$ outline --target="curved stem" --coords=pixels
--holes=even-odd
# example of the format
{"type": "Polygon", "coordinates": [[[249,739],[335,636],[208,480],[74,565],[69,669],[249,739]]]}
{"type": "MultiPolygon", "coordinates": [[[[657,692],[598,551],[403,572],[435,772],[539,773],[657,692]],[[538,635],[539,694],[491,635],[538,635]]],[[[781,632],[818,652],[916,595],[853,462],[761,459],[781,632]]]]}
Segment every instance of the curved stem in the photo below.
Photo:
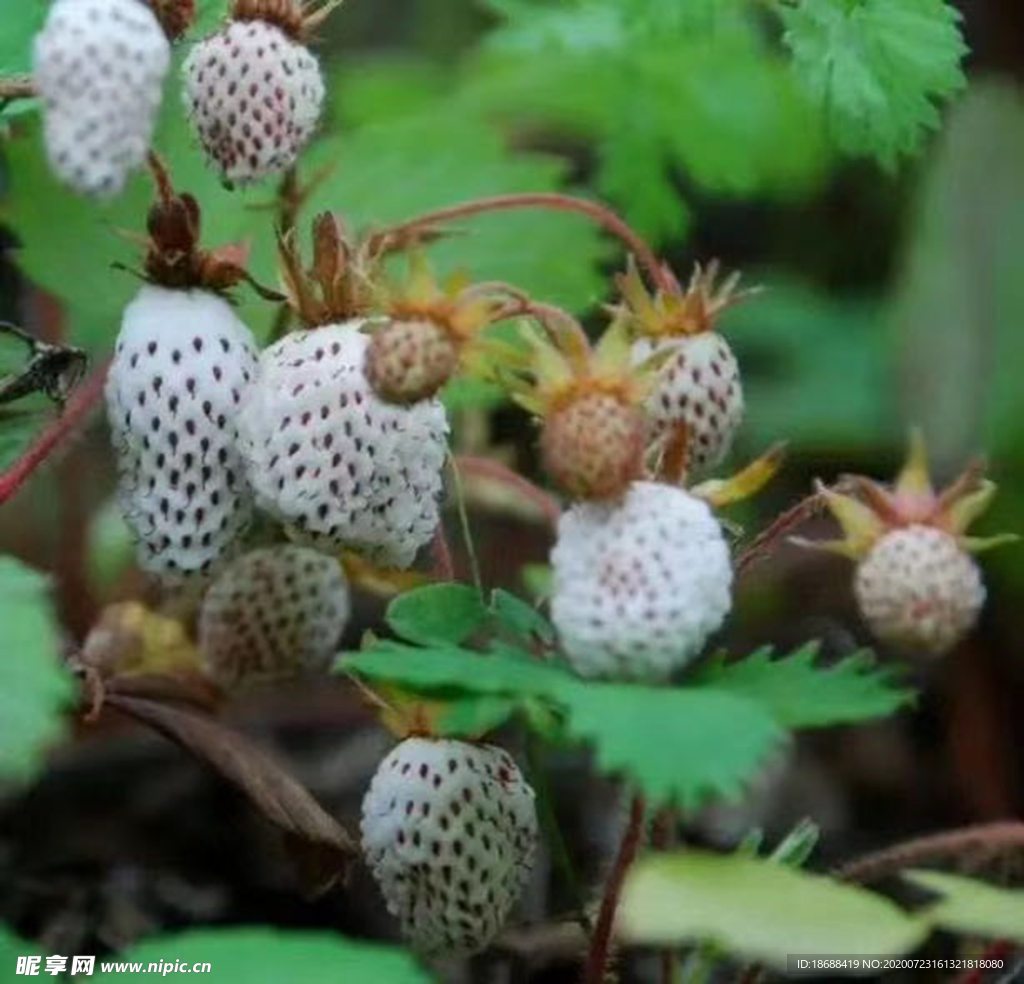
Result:
{"type": "Polygon", "coordinates": [[[589,952],[584,980],[585,984],[603,984],[610,949],[615,916],[621,891],[628,871],[638,851],[642,836],[645,805],[642,795],[635,795],[632,801],[629,821],[618,850],[613,867],[606,884],[589,952]]]}
{"type": "Polygon", "coordinates": [[[780,540],[817,514],[824,504],[824,498],[818,491],[800,501],[781,514],[740,552],[735,561],[735,570],[737,578],[748,572],[750,568],[770,556],[780,540]]]}
{"type": "Polygon", "coordinates": [[[849,881],[867,883],[896,874],[903,869],[937,861],[958,860],[973,854],[980,859],[991,860],[1003,854],[1024,849],[1024,822],[1002,821],[957,829],[911,840],[853,860],[832,870],[833,876],[849,881]]]}
{"type": "Polygon", "coordinates": [[[487,197],[435,210],[389,228],[380,235],[385,238],[406,236],[420,227],[427,227],[455,219],[496,211],[530,208],[542,208],[563,212],[573,212],[587,216],[623,242],[644,268],[653,284],[664,291],[673,291],[675,285],[648,243],[622,219],[607,207],[597,202],[558,193],[520,193],[487,197]]]}
{"type": "Polygon", "coordinates": [[[446,582],[455,580],[455,570],[451,551],[443,521],[440,521],[431,544],[431,550],[433,565],[433,574],[438,581],[446,582]]]}
{"type": "Polygon", "coordinates": [[[102,398],[109,362],[94,370],[86,380],[73,393],[62,414],[47,427],[16,462],[0,475],[0,505],[13,497],[36,470],[62,442],[82,424],[99,403],[102,398]]]}
{"type": "Polygon", "coordinates": [[[463,474],[500,483],[520,494],[539,510],[552,527],[556,527],[561,515],[561,508],[557,500],[542,489],[500,462],[486,457],[467,455],[457,455],[454,460],[463,474]]]}

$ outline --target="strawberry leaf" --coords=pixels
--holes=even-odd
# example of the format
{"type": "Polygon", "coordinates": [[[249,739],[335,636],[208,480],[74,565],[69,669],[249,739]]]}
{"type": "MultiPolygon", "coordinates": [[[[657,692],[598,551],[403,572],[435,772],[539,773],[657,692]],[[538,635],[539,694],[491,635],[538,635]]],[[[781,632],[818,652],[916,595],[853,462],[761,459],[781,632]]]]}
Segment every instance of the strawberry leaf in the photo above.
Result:
{"type": "MultiPolygon", "coordinates": [[[[138,963],[145,967],[167,959],[169,954],[191,969],[197,963],[214,967],[218,981],[224,984],[272,984],[287,980],[311,984],[326,984],[337,981],[340,967],[346,980],[373,981],[377,984],[429,984],[432,979],[407,951],[400,948],[350,939],[335,934],[300,931],[285,931],[268,928],[226,928],[189,931],[159,936],[136,945],[119,954],[117,962],[138,963]]],[[[95,977],[97,984],[119,980],[124,975],[111,971],[95,977]]]]}
{"type": "Polygon", "coordinates": [[[742,660],[727,661],[722,655],[708,663],[696,676],[695,683],[741,695],[764,705],[779,723],[788,728],[820,727],[886,716],[913,700],[913,692],[892,683],[892,670],[878,668],[870,651],[860,651],[829,666],[818,665],[818,643],[809,643],[787,656],[776,657],[771,647],[764,647],[742,660]]]}
{"type": "Polygon", "coordinates": [[[933,871],[916,870],[905,872],[903,877],[914,884],[939,894],[942,898],[926,911],[930,922],[937,928],[966,935],[1000,939],[1024,944],[1024,891],[1000,888],[963,876],[933,871]]]}
{"type": "Polygon", "coordinates": [[[0,779],[28,779],[39,765],[44,748],[58,737],[63,728],[62,713],[73,692],[72,680],[59,659],[57,627],[46,580],[42,576],[10,557],[0,557],[0,653],[4,654],[0,662],[0,779]]]}
{"type": "Polygon", "coordinates": [[[967,49],[960,28],[961,16],[952,4],[939,0],[801,0],[797,4],[780,6],[786,30],[785,41],[792,52],[796,73],[820,107],[834,141],[848,154],[871,154],[891,168],[901,155],[917,152],[927,131],[939,127],[938,103],[961,91],[966,82],[961,63],[967,49]]]}
{"type": "Polygon", "coordinates": [[[386,622],[395,633],[407,640],[424,644],[439,643],[460,643],[480,628],[488,618],[488,611],[478,593],[472,587],[456,583],[429,584],[404,593],[390,602],[386,614],[386,622]]]}
{"type": "Polygon", "coordinates": [[[336,670],[353,673],[368,680],[392,683],[418,693],[460,695],[484,694],[520,697],[556,697],[565,687],[574,685],[574,678],[559,665],[534,658],[509,646],[496,645],[490,652],[482,653],[460,648],[454,644],[417,647],[388,642],[379,642],[370,649],[359,653],[343,654],[335,664],[336,670]]]}
{"type": "Polygon", "coordinates": [[[536,640],[548,644],[553,643],[555,639],[555,630],[548,620],[533,606],[514,595],[502,589],[497,589],[492,593],[490,610],[497,622],[508,631],[528,644],[536,640]]]}
{"type": "Polygon", "coordinates": [[[685,809],[695,809],[714,799],[737,799],[745,786],[784,744],[787,735],[764,706],[744,696],[710,688],[656,688],[638,685],[579,682],[560,689],[558,695],[567,710],[567,734],[594,747],[598,768],[607,773],[626,776],[655,805],[675,803],[685,809]]]}
{"type": "Polygon", "coordinates": [[[653,855],[640,860],[628,875],[621,902],[620,917],[623,935],[632,942],[668,947],[705,941],[743,959],[761,962],[785,973],[791,954],[839,954],[849,951],[854,940],[856,953],[903,954],[915,948],[926,936],[930,926],[924,918],[904,913],[891,900],[862,888],[794,869],[771,861],[731,855],[722,856],[691,849],[671,854],[653,855]]]}

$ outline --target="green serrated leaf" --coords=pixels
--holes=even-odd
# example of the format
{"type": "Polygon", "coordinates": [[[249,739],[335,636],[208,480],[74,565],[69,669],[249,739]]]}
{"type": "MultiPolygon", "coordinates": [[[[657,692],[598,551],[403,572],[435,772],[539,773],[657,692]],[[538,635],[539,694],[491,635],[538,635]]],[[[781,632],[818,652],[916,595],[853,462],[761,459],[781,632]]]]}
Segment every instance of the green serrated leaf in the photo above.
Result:
{"type": "MultiPolygon", "coordinates": [[[[283,980],[304,984],[336,984],[339,978],[354,981],[373,981],[377,984],[430,984],[431,978],[405,949],[349,939],[336,934],[278,930],[267,928],[192,930],[161,936],[143,942],[119,954],[117,961],[144,965],[180,962],[191,967],[198,963],[208,963],[218,984],[276,984],[283,980]]],[[[125,975],[113,972],[97,974],[96,983],[118,980],[125,975]]]]}
{"type": "Polygon", "coordinates": [[[787,656],[777,657],[769,646],[761,649],[744,659],[727,661],[722,657],[715,658],[696,674],[695,683],[742,695],[763,705],[780,724],[788,728],[818,727],[864,720],[888,715],[913,700],[912,691],[892,684],[892,670],[878,668],[872,654],[867,651],[858,652],[829,666],[817,666],[818,643],[809,643],[787,656]]]}
{"type": "Polygon", "coordinates": [[[416,647],[384,642],[367,651],[342,655],[336,664],[337,670],[352,672],[371,680],[387,681],[419,693],[468,694],[502,694],[520,697],[557,697],[565,687],[573,685],[575,678],[560,666],[540,660],[510,647],[499,646],[485,654],[450,646],[416,647]]]}
{"type": "Polygon", "coordinates": [[[32,63],[32,39],[44,23],[49,5],[48,0],[4,0],[0,7],[0,20],[4,28],[0,32],[0,76],[5,76],[30,72],[32,63]]]}
{"type": "Polygon", "coordinates": [[[779,6],[786,30],[785,41],[792,53],[797,74],[822,109],[834,141],[847,153],[872,155],[892,167],[900,156],[918,151],[926,131],[937,128],[939,120],[938,104],[962,89],[966,82],[961,63],[967,51],[960,29],[961,16],[954,6],[944,0],[800,0],[798,4],[779,6]]]}
{"type": "Polygon", "coordinates": [[[448,700],[440,713],[431,719],[436,734],[445,737],[463,737],[476,738],[500,726],[517,712],[519,699],[502,695],[485,695],[475,694],[470,696],[463,696],[448,700]]]}
{"type": "Polygon", "coordinates": [[[786,734],[762,705],[743,696],[709,688],[657,688],[635,685],[580,682],[560,690],[559,697],[567,711],[567,734],[593,746],[598,767],[606,773],[624,775],[656,806],[676,803],[685,809],[695,809],[714,799],[737,799],[743,788],[785,743],[786,734]]]}
{"type": "Polygon", "coordinates": [[[508,630],[528,643],[536,639],[547,644],[555,641],[555,630],[548,620],[533,606],[514,595],[502,589],[495,589],[492,594],[490,610],[497,621],[508,630]]]}
{"type": "Polygon", "coordinates": [[[459,644],[480,628],[488,618],[488,610],[477,592],[467,585],[456,583],[440,583],[416,588],[397,597],[388,605],[385,621],[395,633],[407,640],[424,644],[441,643],[459,644]]]}
{"type": "Polygon", "coordinates": [[[838,954],[849,952],[897,955],[913,950],[928,935],[929,925],[925,919],[904,913],[891,901],[866,889],[786,867],[770,861],[734,856],[722,856],[689,849],[669,855],[651,856],[640,860],[627,877],[619,912],[621,932],[631,942],[662,946],[706,941],[737,957],[762,962],[782,972],[787,969],[787,956],[794,954],[838,954]]]}
{"type": "Polygon", "coordinates": [[[1024,943],[1024,891],[997,887],[963,876],[924,870],[913,870],[902,873],[904,878],[919,886],[940,894],[942,898],[924,912],[934,927],[957,933],[1024,943]]]}
{"type": "Polygon", "coordinates": [[[63,726],[62,711],[73,693],[72,680],[59,659],[57,628],[45,578],[13,558],[0,556],[0,678],[0,778],[23,780],[30,777],[39,764],[44,749],[60,735],[63,726]]]}

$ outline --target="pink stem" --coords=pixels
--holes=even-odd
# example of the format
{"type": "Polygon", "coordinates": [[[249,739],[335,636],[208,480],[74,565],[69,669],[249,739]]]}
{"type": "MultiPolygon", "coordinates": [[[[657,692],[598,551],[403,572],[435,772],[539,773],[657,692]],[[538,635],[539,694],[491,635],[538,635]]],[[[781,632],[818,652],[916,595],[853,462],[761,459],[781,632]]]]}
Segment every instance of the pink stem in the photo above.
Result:
{"type": "Polygon", "coordinates": [[[455,581],[455,570],[451,551],[446,532],[442,522],[437,527],[431,546],[431,550],[433,561],[433,575],[439,581],[455,581]]]}

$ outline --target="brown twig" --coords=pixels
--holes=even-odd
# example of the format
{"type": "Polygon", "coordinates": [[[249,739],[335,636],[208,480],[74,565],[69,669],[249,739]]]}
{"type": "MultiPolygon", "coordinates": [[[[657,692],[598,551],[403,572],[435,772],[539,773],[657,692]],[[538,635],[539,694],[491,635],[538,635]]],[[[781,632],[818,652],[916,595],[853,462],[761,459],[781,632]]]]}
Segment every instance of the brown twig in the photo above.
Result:
{"type": "Polygon", "coordinates": [[[584,979],[585,984],[603,984],[611,943],[615,917],[622,888],[628,871],[638,851],[642,836],[645,805],[643,797],[636,795],[632,801],[629,822],[623,835],[613,867],[606,884],[589,952],[584,979]]]}
{"type": "Polygon", "coordinates": [[[586,215],[622,241],[645,269],[653,284],[670,293],[678,288],[673,278],[644,239],[623,220],[608,208],[598,202],[557,193],[519,193],[482,198],[435,210],[386,229],[380,236],[385,239],[392,237],[406,237],[420,227],[431,227],[451,220],[489,212],[527,208],[543,208],[586,215]]]}
{"type": "Polygon", "coordinates": [[[21,457],[0,475],[0,505],[12,498],[36,470],[64,440],[85,422],[102,398],[109,363],[105,363],[94,370],[90,375],[74,392],[63,411],[28,448],[21,457]]]}
{"type": "Polygon", "coordinates": [[[27,75],[13,75],[6,77],[0,78],[0,103],[22,98],[30,98],[38,94],[31,76],[27,75]]]}
{"type": "Polygon", "coordinates": [[[455,460],[460,471],[467,476],[486,479],[502,484],[515,491],[533,504],[553,527],[557,526],[561,513],[561,507],[554,497],[539,487],[498,461],[480,456],[458,455],[455,460]]]}
{"type": "Polygon", "coordinates": [[[735,564],[735,570],[737,578],[748,572],[750,568],[769,557],[781,540],[817,514],[824,504],[824,498],[818,491],[803,499],[781,514],[766,528],[750,541],[738,555],[735,564]]]}
{"type": "Polygon", "coordinates": [[[907,841],[853,860],[835,868],[832,873],[837,878],[860,883],[873,882],[919,865],[943,861],[962,861],[972,855],[987,861],[1012,851],[1024,851],[1024,822],[1012,821],[1002,821],[993,823],[976,825],[907,841]]]}

